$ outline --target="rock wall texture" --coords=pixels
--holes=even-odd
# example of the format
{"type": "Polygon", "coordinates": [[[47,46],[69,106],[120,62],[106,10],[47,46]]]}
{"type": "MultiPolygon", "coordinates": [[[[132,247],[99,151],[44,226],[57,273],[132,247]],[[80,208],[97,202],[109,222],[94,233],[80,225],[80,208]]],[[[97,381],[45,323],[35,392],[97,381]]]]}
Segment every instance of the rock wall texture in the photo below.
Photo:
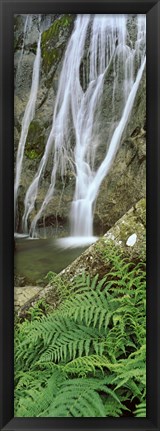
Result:
{"type": "MultiPolygon", "coordinates": [[[[104,180],[101,186],[97,200],[95,204],[94,223],[95,233],[102,234],[106,231],[141,198],[145,196],[146,188],[146,92],[145,71],[137,94],[133,109],[118,152],[108,176],[104,180]]],[[[42,16],[42,33],[41,52],[42,56],[40,82],[36,107],[36,114],[30,125],[26,143],[20,187],[18,204],[19,210],[19,226],[24,207],[24,197],[37,169],[45,147],[52,123],[53,111],[60,73],[65,49],[74,25],[75,15],[60,15],[42,16]]],[[[33,15],[26,35],[22,63],[20,67],[19,66],[22,49],[24,26],[26,16],[18,14],[15,18],[15,106],[15,128],[14,132],[15,158],[20,136],[22,119],[30,91],[34,58],[35,58],[38,36],[39,20],[37,16],[33,15]]],[[[73,195],[75,180],[73,172],[68,168],[63,187],[63,192],[61,196],[62,183],[59,178],[55,195],[48,205],[45,214],[45,224],[49,226],[59,222],[67,227],[68,216],[73,195]]],[[[95,130],[95,137],[101,129],[101,150],[97,159],[97,166],[104,157],[107,139],[109,140],[108,132],[110,123],[113,119],[110,114],[110,105],[111,91],[113,84],[113,67],[111,67],[106,77],[100,108],[99,123],[95,130]]],[[[43,201],[49,186],[52,162],[50,157],[37,198],[36,206],[37,210],[43,201]]],[[[122,97],[120,88],[116,96],[114,122],[119,120],[122,97]]],[[[130,17],[128,21],[128,29],[131,40],[135,39],[134,18],[130,17]]],[[[35,214],[34,210],[31,215],[31,220],[35,214]]],[[[41,219],[39,225],[43,224],[41,219]]]]}

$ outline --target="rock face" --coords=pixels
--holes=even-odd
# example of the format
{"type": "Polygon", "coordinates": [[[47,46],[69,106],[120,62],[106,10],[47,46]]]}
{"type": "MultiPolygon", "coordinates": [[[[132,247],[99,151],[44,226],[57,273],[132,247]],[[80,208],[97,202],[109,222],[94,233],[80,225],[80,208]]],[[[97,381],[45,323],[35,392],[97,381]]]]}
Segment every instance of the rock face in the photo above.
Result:
{"type": "Polygon", "coordinates": [[[14,294],[14,307],[15,311],[19,309],[21,307],[28,301],[35,296],[41,291],[41,288],[40,288],[36,286],[26,286],[24,287],[15,287],[14,294]]]}
{"type": "MultiPolygon", "coordinates": [[[[100,188],[94,211],[94,223],[95,233],[102,234],[108,230],[137,200],[145,196],[146,156],[146,132],[145,128],[146,118],[146,112],[145,71],[137,94],[133,109],[118,152],[108,176],[104,180],[100,188]]],[[[75,15],[66,15],[41,16],[42,33],[41,52],[42,57],[40,83],[36,107],[36,114],[30,125],[26,142],[21,181],[19,191],[18,209],[19,215],[19,230],[24,207],[24,198],[27,190],[33,179],[38,167],[51,129],[54,105],[63,58],[67,43],[73,28],[75,15]]],[[[15,131],[15,158],[20,136],[22,119],[30,91],[32,75],[40,24],[39,17],[35,15],[28,17],[28,25],[26,35],[24,31],[26,16],[18,14],[15,18],[15,131]]],[[[58,222],[65,226],[67,222],[74,191],[75,179],[74,174],[69,168],[63,184],[59,177],[55,194],[45,210],[45,226],[54,225],[58,222]]],[[[113,67],[106,76],[103,95],[100,107],[99,123],[95,130],[95,136],[101,129],[101,150],[97,166],[104,157],[107,139],[109,139],[108,132],[108,124],[111,120],[109,99],[111,91],[113,67]]],[[[50,157],[37,198],[36,210],[41,206],[49,186],[52,164],[52,160],[50,157]]],[[[115,123],[118,119],[122,95],[117,93],[115,109],[115,123]]],[[[135,36],[133,17],[128,20],[128,28],[130,36],[133,41],[135,36]]],[[[30,221],[36,213],[32,211],[30,221]]],[[[43,225],[43,220],[39,220],[39,226],[43,225]]]]}
{"type": "MultiPolygon", "coordinates": [[[[104,261],[104,253],[107,257],[107,247],[113,243],[124,257],[128,259],[129,262],[137,263],[141,261],[145,262],[146,256],[146,199],[142,199],[134,206],[119,220],[115,224],[107,233],[94,244],[87,249],[84,253],[58,275],[63,281],[64,286],[76,276],[85,271],[92,277],[98,273],[102,278],[106,273],[110,271],[110,263],[105,257],[104,261]]],[[[55,299],[56,295],[56,277],[55,279],[55,284],[49,285],[39,291],[38,294],[34,296],[19,308],[18,313],[21,316],[25,316],[25,312],[38,301],[43,298],[47,304],[54,308],[56,307],[56,303],[55,299]]]]}

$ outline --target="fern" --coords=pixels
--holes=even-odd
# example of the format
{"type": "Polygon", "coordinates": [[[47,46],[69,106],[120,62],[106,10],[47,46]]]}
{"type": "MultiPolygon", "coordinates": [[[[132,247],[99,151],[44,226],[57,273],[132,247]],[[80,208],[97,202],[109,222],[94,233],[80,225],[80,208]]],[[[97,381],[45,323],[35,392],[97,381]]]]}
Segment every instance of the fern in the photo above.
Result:
{"type": "Polygon", "coordinates": [[[118,403],[119,401],[114,392],[105,385],[105,380],[81,378],[82,379],[73,379],[63,383],[61,389],[58,394],[53,403],[50,407],[49,412],[49,416],[74,416],[79,417],[83,416],[88,417],[105,417],[105,412],[103,403],[99,395],[98,396],[98,391],[102,391],[107,394],[110,394],[118,403]]]}
{"type": "Polygon", "coordinates": [[[136,410],[134,411],[135,417],[146,417],[146,402],[144,402],[146,401],[142,402],[137,405],[136,406],[136,410]]]}
{"type": "Polygon", "coordinates": [[[129,411],[129,409],[124,405],[122,403],[123,398],[119,392],[118,396],[121,400],[121,403],[117,402],[112,398],[114,397],[108,396],[107,398],[104,405],[105,411],[105,416],[108,417],[117,417],[122,416],[124,411],[129,411]]]}
{"type": "Polygon", "coordinates": [[[81,356],[69,362],[65,365],[64,366],[64,370],[66,373],[73,374],[78,374],[78,376],[82,376],[86,375],[90,372],[94,374],[94,376],[97,370],[97,369],[101,370],[103,374],[105,374],[103,370],[109,366],[109,360],[107,360],[106,356],[93,354],[95,355],[83,356],[81,356]]]}
{"type": "MultiPolygon", "coordinates": [[[[39,416],[40,412],[45,412],[49,407],[53,400],[53,397],[55,397],[60,386],[64,378],[64,376],[60,373],[58,369],[52,369],[52,374],[46,379],[39,379],[36,372],[36,377],[33,378],[34,385],[28,387],[24,386],[23,390],[23,394],[19,399],[17,405],[15,406],[16,410],[16,415],[19,417],[23,416],[24,417],[28,417],[32,416],[37,417],[39,416]]],[[[15,399],[17,402],[18,394],[17,395],[18,387],[15,392],[15,399]]],[[[44,372],[40,371],[43,377],[44,372]]]]}
{"type": "Polygon", "coordinates": [[[48,315],[43,316],[32,313],[32,321],[25,321],[17,326],[15,337],[15,416],[59,416],[92,417],[123,416],[128,408],[128,400],[138,402],[133,414],[140,417],[146,413],[144,407],[146,386],[145,367],[146,355],[145,351],[146,327],[145,263],[140,263],[134,266],[114,250],[110,250],[110,270],[102,280],[97,275],[93,278],[84,273],[80,276],[74,278],[71,285],[70,294],[68,288],[58,308],[48,315]]]}

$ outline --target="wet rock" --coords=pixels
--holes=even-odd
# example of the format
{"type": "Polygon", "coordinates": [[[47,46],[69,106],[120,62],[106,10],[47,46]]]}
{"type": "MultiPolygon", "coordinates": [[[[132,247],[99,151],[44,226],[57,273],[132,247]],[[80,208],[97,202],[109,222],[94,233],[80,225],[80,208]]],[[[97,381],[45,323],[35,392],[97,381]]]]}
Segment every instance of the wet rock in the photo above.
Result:
{"type": "MultiPolygon", "coordinates": [[[[112,244],[117,247],[124,257],[129,259],[128,261],[137,263],[146,259],[146,199],[141,199],[138,203],[129,210],[122,218],[118,220],[112,228],[94,244],[90,246],[87,250],[70,265],[57,276],[62,278],[64,284],[74,279],[78,275],[85,271],[92,277],[99,273],[101,279],[111,269],[109,260],[104,259],[104,253],[107,257],[107,247],[112,244]]],[[[48,285],[43,289],[33,298],[25,303],[18,311],[19,317],[22,313],[23,316],[30,306],[33,306],[39,299],[43,298],[47,304],[48,304],[55,309],[55,288],[54,283],[52,285],[48,285]]]]}
{"type": "MultiPolygon", "coordinates": [[[[133,205],[146,194],[146,142],[145,131],[146,113],[145,70],[138,90],[132,112],[129,121],[122,138],[121,144],[109,173],[101,185],[98,196],[94,205],[94,228],[95,234],[103,234],[133,205]]],[[[19,221],[23,215],[25,194],[38,168],[39,163],[45,148],[52,124],[54,107],[63,57],[74,23],[74,15],[52,15],[47,25],[44,21],[50,17],[42,16],[42,54],[40,80],[35,117],[30,126],[25,149],[22,174],[19,192],[19,221]]],[[[23,62],[20,75],[15,83],[15,150],[17,149],[21,130],[21,124],[26,104],[29,96],[31,84],[33,65],[38,37],[39,21],[38,15],[34,15],[25,41],[23,62]]],[[[95,125],[94,140],[100,139],[100,150],[96,160],[96,169],[104,157],[111,135],[110,124],[114,121],[114,127],[117,123],[121,112],[123,96],[121,86],[116,92],[115,97],[114,116],[112,107],[114,69],[112,64],[106,75],[104,89],[99,109],[99,118],[95,125]]],[[[67,223],[74,192],[75,178],[74,173],[69,167],[63,180],[59,177],[56,186],[56,191],[45,211],[45,224],[47,227],[52,219],[60,220],[65,229],[67,223]]],[[[18,14],[15,18],[15,77],[20,56],[23,40],[24,21],[27,17],[18,14]]],[[[49,187],[53,165],[53,155],[48,161],[37,197],[36,210],[40,208],[49,187]]],[[[128,44],[135,43],[135,20],[133,15],[128,18],[128,44]]],[[[30,215],[30,223],[34,216],[35,210],[30,215]]],[[[38,221],[41,227],[42,220],[38,221]]],[[[119,79],[123,78],[119,73],[119,79]]],[[[72,145],[74,146],[74,136],[72,145]]]]}

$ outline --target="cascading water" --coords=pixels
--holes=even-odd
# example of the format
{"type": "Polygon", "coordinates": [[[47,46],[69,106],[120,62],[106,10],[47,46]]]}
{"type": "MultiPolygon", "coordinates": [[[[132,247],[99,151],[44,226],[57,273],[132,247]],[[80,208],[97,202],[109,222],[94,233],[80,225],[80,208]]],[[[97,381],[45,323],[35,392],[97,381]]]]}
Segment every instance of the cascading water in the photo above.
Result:
{"type": "MultiPolygon", "coordinates": [[[[37,172],[26,194],[25,201],[25,208],[23,218],[23,230],[28,232],[28,218],[34,208],[41,179],[46,167],[50,153],[54,149],[53,165],[50,186],[43,202],[32,222],[30,228],[30,234],[35,238],[37,223],[44,213],[47,206],[54,194],[56,184],[57,174],[61,175],[62,181],[69,165],[74,172],[76,177],[74,198],[71,207],[71,236],[74,240],[68,241],[77,244],[79,237],[88,243],[94,241],[93,234],[93,205],[98,194],[100,185],[107,174],[111,166],[118,149],[122,135],[127,124],[134,102],[145,65],[145,16],[137,15],[137,39],[134,47],[128,44],[127,21],[128,17],[124,15],[107,15],[99,16],[79,15],[75,21],[75,25],[65,53],[54,110],[52,128],[37,172]],[[119,69],[123,76],[121,84],[123,95],[123,104],[120,116],[116,124],[109,142],[106,137],[106,154],[100,165],[96,169],[96,159],[99,146],[98,136],[95,137],[95,126],[98,122],[98,110],[103,92],[104,83],[111,66],[114,71],[114,76],[112,92],[112,111],[114,116],[115,95],[119,84],[119,69]],[[74,131],[75,146],[71,145],[71,124],[73,125],[74,131]],[[89,69],[87,74],[83,61],[87,51],[87,65],[89,69]],[[82,64],[83,66],[83,76],[81,77],[82,64]]],[[[110,133],[113,128],[112,123],[110,133]]]]}
{"type": "Polygon", "coordinates": [[[33,67],[32,81],[29,99],[25,110],[22,122],[21,134],[17,152],[16,165],[15,172],[16,172],[15,176],[14,191],[14,211],[15,227],[15,231],[16,229],[16,219],[17,205],[18,193],[20,182],[24,152],[25,146],[26,141],[30,124],[34,117],[37,97],[39,82],[40,69],[41,53],[41,34],[40,32],[37,45],[37,49],[33,67]]]}
{"type": "Polygon", "coordinates": [[[53,164],[53,168],[51,176],[51,183],[47,194],[41,207],[31,224],[30,231],[34,237],[36,233],[36,225],[52,196],[54,192],[57,171],[60,165],[61,176],[64,175],[66,167],[67,153],[69,156],[70,151],[69,120],[69,115],[70,105],[72,104],[72,108],[73,119],[76,118],[79,100],[83,93],[78,77],[81,60],[83,56],[87,30],[89,24],[90,18],[89,16],[81,17],[79,16],[76,21],[74,30],[70,40],[65,54],[59,85],[54,111],[52,128],[46,145],[44,154],[41,160],[38,170],[32,183],[27,191],[25,199],[25,208],[23,218],[23,227],[25,231],[28,229],[28,217],[34,207],[38,191],[39,182],[44,171],[53,145],[55,147],[53,164]],[[77,77],[75,82],[75,76],[77,77]],[[66,148],[64,145],[66,142],[66,148]]]}

